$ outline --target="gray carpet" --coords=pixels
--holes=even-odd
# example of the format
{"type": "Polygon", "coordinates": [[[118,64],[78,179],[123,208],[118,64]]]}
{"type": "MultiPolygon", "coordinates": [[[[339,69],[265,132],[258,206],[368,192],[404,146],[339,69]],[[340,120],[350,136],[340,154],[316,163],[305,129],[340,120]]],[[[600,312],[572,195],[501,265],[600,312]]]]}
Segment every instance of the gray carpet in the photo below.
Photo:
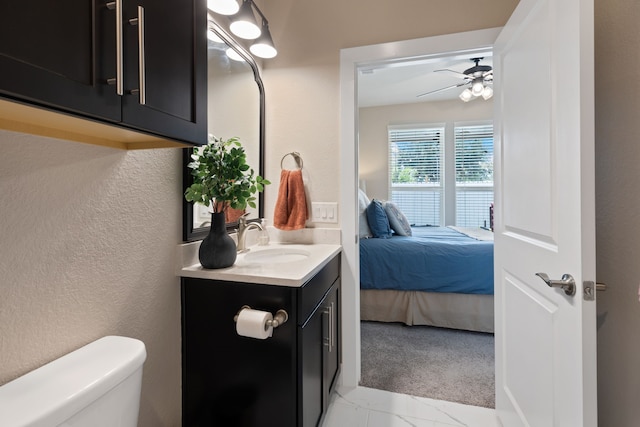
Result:
{"type": "Polygon", "coordinates": [[[493,334],[455,330],[425,326],[407,326],[397,323],[363,322],[361,323],[362,355],[362,374],[361,385],[367,387],[423,397],[491,408],[495,407],[494,338],[493,334]]]}

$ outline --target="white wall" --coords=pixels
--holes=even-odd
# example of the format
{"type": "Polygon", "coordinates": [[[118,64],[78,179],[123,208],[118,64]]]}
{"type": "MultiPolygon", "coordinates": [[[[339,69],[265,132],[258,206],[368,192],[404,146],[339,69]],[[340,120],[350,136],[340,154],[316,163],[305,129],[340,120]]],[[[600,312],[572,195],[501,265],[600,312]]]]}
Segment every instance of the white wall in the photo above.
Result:
{"type": "Polygon", "coordinates": [[[640,109],[640,81],[635,77],[640,67],[640,34],[636,26],[640,18],[640,5],[632,0],[595,1],[595,11],[596,191],[597,280],[609,286],[607,291],[598,293],[598,406],[600,426],[633,427],[640,423],[640,407],[637,400],[640,395],[640,304],[638,300],[638,286],[640,279],[640,196],[637,185],[640,180],[640,128],[638,124],[640,109]]]}
{"type": "MultiPolygon", "coordinates": [[[[268,18],[271,32],[279,52],[278,57],[263,62],[267,102],[267,144],[266,177],[277,183],[281,157],[289,151],[300,151],[310,183],[310,198],[314,201],[339,201],[340,175],[339,160],[339,113],[339,69],[340,49],[345,48],[502,26],[517,4],[517,0],[481,0],[474,2],[474,13],[461,13],[461,3],[444,0],[408,0],[401,3],[382,0],[328,0],[320,2],[307,2],[295,0],[280,0],[276,2],[260,2],[261,8],[268,18]]],[[[265,215],[271,218],[275,203],[277,184],[265,193],[265,215]]]]}
{"type": "Polygon", "coordinates": [[[181,238],[181,150],[165,149],[132,152],[0,131],[0,385],[102,336],[115,334],[139,338],[146,344],[148,355],[144,368],[140,426],[175,426],[180,424],[180,302],[179,281],[174,272],[176,248],[181,238]]]}
{"type": "Polygon", "coordinates": [[[359,110],[359,179],[366,181],[367,193],[370,198],[388,199],[389,191],[388,162],[388,125],[413,124],[445,123],[447,128],[446,140],[453,144],[453,123],[458,122],[488,120],[492,120],[493,112],[493,101],[478,99],[468,103],[464,103],[457,99],[456,100],[361,108],[359,110]]]}

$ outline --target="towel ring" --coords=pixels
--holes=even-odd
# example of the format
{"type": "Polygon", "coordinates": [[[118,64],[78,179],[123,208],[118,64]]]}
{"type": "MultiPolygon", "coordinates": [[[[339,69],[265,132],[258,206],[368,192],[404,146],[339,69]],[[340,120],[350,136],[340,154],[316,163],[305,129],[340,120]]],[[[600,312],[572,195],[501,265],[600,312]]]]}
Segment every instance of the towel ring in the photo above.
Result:
{"type": "Polygon", "coordinates": [[[290,155],[293,157],[299,169],[303,169],[303,161],[301,157],[299,152],[291,152],[284,155],[281,160],[281,169],[283,169],[283,162],[286,157],[290,155]]]}

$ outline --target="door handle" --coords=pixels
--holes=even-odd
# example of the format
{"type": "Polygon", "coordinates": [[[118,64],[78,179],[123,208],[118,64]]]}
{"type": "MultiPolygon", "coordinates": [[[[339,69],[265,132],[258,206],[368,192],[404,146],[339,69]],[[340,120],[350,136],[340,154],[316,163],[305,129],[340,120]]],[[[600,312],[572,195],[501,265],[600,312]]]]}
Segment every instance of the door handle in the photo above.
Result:
{"type": "Polygon", "coordinates": [[[566,295],[574,296],[576,292],[576,287],[574,278],[569,274],[563,274],[561,280],[554,280],[550,279],[546,273],[536,273],[536,276],[540,277],[549,287],[555,287],[563,289],[566,295]]]}

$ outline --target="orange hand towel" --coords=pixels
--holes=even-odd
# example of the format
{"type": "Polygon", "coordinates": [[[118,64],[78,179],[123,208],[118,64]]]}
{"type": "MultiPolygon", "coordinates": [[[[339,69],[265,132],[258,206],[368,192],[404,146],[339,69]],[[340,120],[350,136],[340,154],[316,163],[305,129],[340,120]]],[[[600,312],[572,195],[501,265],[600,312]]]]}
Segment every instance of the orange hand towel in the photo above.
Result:
{"type": "Polygon", "coordinates": [[[304,186],[301,170],[282,170],[281,174],[279,190],[274,212],[274,226],[279,229],[284,230],[292,230],[303,229],[308,218],[308,213],[304,186]]]}

